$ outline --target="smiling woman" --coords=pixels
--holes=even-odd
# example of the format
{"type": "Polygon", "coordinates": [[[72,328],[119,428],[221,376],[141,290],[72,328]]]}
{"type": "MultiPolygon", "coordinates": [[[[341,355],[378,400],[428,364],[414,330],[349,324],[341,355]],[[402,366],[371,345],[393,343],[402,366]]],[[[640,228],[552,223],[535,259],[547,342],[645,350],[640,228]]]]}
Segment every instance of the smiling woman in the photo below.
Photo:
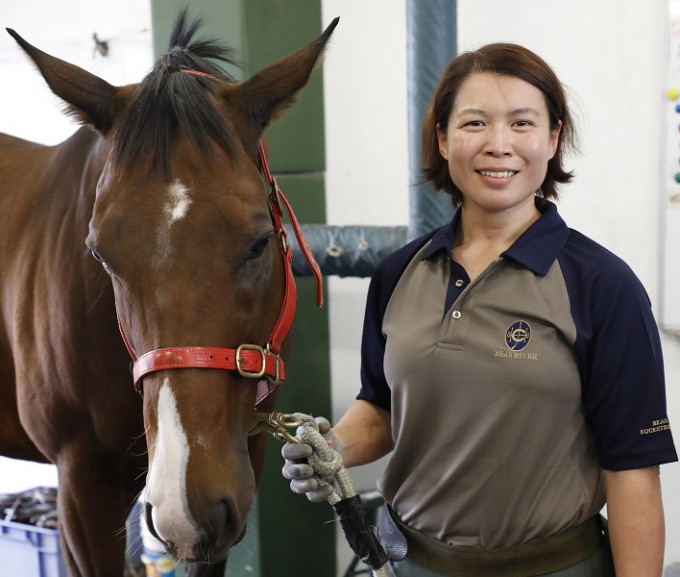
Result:
{"type": "MultiPolygon", "coordinates": [[[[385,547],[392,555],[392,575],[415,577],[474,574],[482,577],[508,574],[509,566],[514,576],[607,577],[614,574],[607,535],[598,514],[607,502],[614,564],[618,575],[660,576],[662,568],[665,529],[657,465],[678,460],[669,428],[652,426],[667,419],[663,362],[658,332],[644,288],[629,267],[606,249],[565,225],[552,201],[557,195],[557,186],[573,179],[563,165],[563,153],[574,144],[574,130],[562,85],[550,67],[535,54],[518,45],[493,44],[455,58],[443,75],[423,127],[425,176],[437,188],[446,191],[459,209],[451,222],[415,240],[382,261],[372,281],[367,300],[362,346],[362,385],[357,399],[333,429],[347,466],[360,465],[392,452],[378,486],[388,506],[380,527],[385,547]]],[[[294,490],[318,498],[313,477],[291,457],[283,469],[294,490]]]]}
{"type": "MultiPolygon", "coordinates": [[[[556,184],[570,182],[573,174],[563,169],[563,160],[566,154],[576,149],[576,133],[564,90],[556,75],[537,55],[517,45],[499,43],[486,46],[477,51],[464,53],[450,63],[428,110],[423,129],[423,171],[425,176],[438,189],[451,194],[455,205],[459,205],[462,201],[459,190],[450,173],[440,146],[457,114],[484,115],[491,113],[478,102],[467,102],[457,99],[460,93],[467,85],[468,96],[483,97],[484,93],[469,86],[469,82],[483,82],[487,84],[486,88],[502,89],[501,84],[513,86],[516,91],[514,104],[506,100],[507,93],[497,102],[511,118],[504,119],[516,122],[515,131],[529,130],[536,119],[544,113],[543,124],[550,134],[557,137],[552,156],[548,159],[546,172],[539,187],[532,189],[545,198],[558,198],[556,184]],[[527,99],[522,100],[521,92],[525,92],[527,99]],[[451,115],[455,103],[456,115],[451,115]]],[[[481,123],[468,116],[467,121],[481,128],[481,123]]]]}
{"type": "MultiPolygon", "coordinates": [[[[449,119],[448,126],[436,125],[440,154],[447,162],[450,177],[456,188],[464,192],[463,202],[468,217],[482,219],[494,215],[514,219],[523,210],[527,215],[527,221],[538,218],[539,213],[533,201],[545,178],[547,164],[556,152],[561,126],[561,120],[551,129],[548,110],[541,91],[519,78],[488,73],[478,73],[467,79],[461,86],[449,119]]],[[[526,229],[525,223],[517,223],[526,229]]]]}

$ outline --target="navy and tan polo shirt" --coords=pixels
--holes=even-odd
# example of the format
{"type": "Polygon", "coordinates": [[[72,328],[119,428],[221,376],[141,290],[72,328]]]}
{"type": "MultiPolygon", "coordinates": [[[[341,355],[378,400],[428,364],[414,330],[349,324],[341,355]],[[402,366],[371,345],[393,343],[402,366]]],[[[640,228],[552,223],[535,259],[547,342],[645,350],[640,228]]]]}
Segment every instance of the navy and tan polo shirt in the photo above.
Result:
{"type": "Polygon", "coordinates": [[[621,470],[649,466],[677,460],[667,416],[662,353],[657,329],[644,288],[629,267],[606,249],[565,225],[553,203],[540,200],[541,217],[517,241],[473,281],[450,256],[460,211],[450,224],[412,242],[382,261],[369,288],[362,347],[362,388],[358,397],[391,411],[394,450],[378,485],[384,497],[403,521],[415,529],[452,545],[488,548],[511,546],[555,534],[592,518],[606,502],[600,469],[621,470]]]}

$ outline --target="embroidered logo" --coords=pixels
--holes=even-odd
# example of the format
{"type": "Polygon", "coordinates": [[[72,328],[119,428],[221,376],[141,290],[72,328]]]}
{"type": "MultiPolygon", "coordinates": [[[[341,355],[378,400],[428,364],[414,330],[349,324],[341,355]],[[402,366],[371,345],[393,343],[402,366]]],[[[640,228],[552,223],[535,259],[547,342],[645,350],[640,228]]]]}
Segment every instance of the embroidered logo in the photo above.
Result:
{"type": "Polygon", "coordinates": [[[671,429],[668,417],[660,419],[653,420],[648,428],[640,429],[640,435],[647,435],[652,434],[671,429]]]}
{"type": "Polygon", "coordinates": [[[519,351],[525,348],[529,343],[531,336],[531,329],[527,322],[519,320],[515,322],[507,329],[505,338],[507,347],[514,351],[519,351]]]}

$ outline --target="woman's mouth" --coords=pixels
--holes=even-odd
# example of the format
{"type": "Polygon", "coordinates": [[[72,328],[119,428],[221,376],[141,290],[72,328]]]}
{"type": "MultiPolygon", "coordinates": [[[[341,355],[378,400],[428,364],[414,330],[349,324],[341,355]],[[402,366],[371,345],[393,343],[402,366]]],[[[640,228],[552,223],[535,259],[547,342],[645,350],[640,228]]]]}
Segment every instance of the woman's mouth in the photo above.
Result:
{"type": "Polygon", "coordinates": [[[516,171],[497,171],[483,170],[479,170],[478,173],[484,176],[501,179],[504,178],[508,178],[516,174],[516,171]]]}

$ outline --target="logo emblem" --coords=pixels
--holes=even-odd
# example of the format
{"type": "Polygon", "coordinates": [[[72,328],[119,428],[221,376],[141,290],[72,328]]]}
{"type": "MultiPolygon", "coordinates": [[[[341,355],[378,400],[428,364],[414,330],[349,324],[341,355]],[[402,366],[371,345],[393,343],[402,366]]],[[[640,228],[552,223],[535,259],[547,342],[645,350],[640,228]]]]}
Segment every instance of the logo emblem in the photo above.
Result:
{"type": "Polygon", "coordinates": [[[531,327],[524,321],[516,321],[507,329],[505,338],[507,347],[514,351],[519,351],[525,348],[529,343],[531,336],[531,327]]]}

